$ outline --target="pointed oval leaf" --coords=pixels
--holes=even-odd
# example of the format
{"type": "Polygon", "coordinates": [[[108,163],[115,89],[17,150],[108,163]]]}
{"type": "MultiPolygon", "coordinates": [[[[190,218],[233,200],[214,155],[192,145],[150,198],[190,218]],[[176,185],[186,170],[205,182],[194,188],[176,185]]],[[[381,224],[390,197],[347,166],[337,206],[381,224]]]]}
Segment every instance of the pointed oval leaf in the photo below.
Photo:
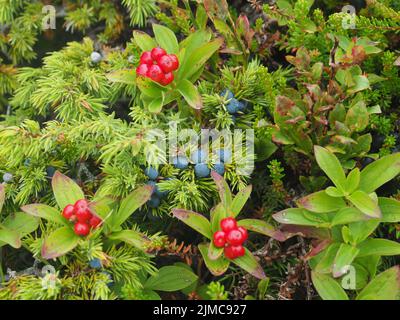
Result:
{"type": "Polygon", "coordinates": [[[347,207],[339,210],[334,216],[331,222],[331,226],[346,224],[359,221],[364,221],[368,219],[368,217],[355,207],[347,207]]]}
{"type": "Polygon", "coordinates": [[[349,299],[346,293],[339,283],[329,275],[320,273],[313,271],[311,273],[313,283],[317,291],[323,300],[349,300],[349,299]]]}
{"type": "Polygon", "coordinates": [[[333,276],[336,278],[341,276],[347,273],[349,268],[353,261],[356,257],[359,251],[360,250],[355,247],[344,243],[342,243],[339,248],[335,257],[333,267],[333,276]]]}
{"type": "Polygon", "coordinates": [[[314,149],[316,160],[319,166],[325,173],[335,185],[339,190],[343,191],[346,183],[346,178],[344,172],[340,163],[336,156],[328,150],[320,146],[314,146],[314,149]]]}
{"type": "Polygon", "coordinates": [[[71,227],[67,226],[54,230],[49,236],[45,238],[41,251],[41,254],[44,259],[53,259],[61,256],[73,250],[78,244],[80,240],[80,237],[76,235],[71,227]]]}
{"type": "Polygon", "coordinates": [[[255,277],[259,279],[263,279],[267,277],[266,276],[261,266],[250,251],[246,248],[245,249],[245,255],[232,260],[230,261],[235,264],[249,273],[255,277]]]}
{"type": "Polygon", "coordinates": [[[133,37],[135,42],[139,48],[143,51],[150,51],[155,47],[157,47],[157,44],[155,40],[146,33],[141,31],[133,31],[133,37]]]}
{"type": "Polygon", "coordinates": [[[112,217],[112,228],[117,228],[131,216],[132,214],[149,200],[151,196],[153,191],[153,187],[149,185],[139,187],[132,192],[126,197],[122,200],[118,210],[112,217]]]}
{"type": "Polygon", "coordinates": [[[244,227],[249,230],[268,236],[273,238],[279,241],[285,241],[286,237],[282,232],[278,230],[274,227],[266,222],[262,220],[256,219],[243,219],[239,221],[238,220],[238,225],[244,227]]]}
{"type": "Polygon", "coordinates": [[[177,87],[177,89],[179,92],[183,97],[188,104],[193,108],[198,110],[202,108],[203,105],[201,96],[198,91],[196,87],[190,81],[186,79],[182,79],[179,83],[177,87]]]}
{"type": "Polygon", "coordinates": [[[391,180],[397,176],[400,172],[400,153],[396,153],[381,158],[381,159],[375,161],[365,167],[361,172],[359,188],[361,190],[368,194],[371,193],[387,182],[391,180]]]}
{"type": "Polygon", "coordinates": [[[177,39],[173,31],[166,27],[158,24],[153,24],[153,31],[157,42],[160,47],[166,50],[168,54],[178,54],[179,50],[179,47],[177,39]]]}
{"type": "Polygon", "coordinates": [[[381,211],[377,203],[366,193],[360,190],[357,190],[346,198],[357,208],[362,212],[367,215],[374,218],[380,218],[381,216],[381,211]]]}
{"type": "Polygon", "coordinates": [[[210,213],[210,219],[212,231],[213,233],[219,230],[220,230],[220,221],[226,217],[226,208],[222,205],[224,204],[220,203],[212,209],[210,213]]]}
{"type": "Polygon", "coordinates": [[[307,226],[325,227],[329,226],[329,221],[328,217],[322,214],[313,213],[306,210],[302,208],[291,208],[284,210],[274,214],[272,217],[277,221],[283,224],[289,224],[307,226]]]}
{"type": "Polygon", "coordinates": [[[373,255],[384,256],[389,256],[400,255],[400,243],[393,241],[385,239],[367,239],[358,245],[357,247],[360,251],[359,252],[358,257],[375,256],[373,255]]]}
{"type": "Polygon", "coordinates": [[[346,192],[349,194],[353,193],[358,187],[359,186],[360,178],[360,171],[358,168],[354,168],[349,174],[346,179],[346,192]]]}
{"type": "Polygon", "coordinates": [[[3,225],[7,228],[15,231],[19,233],[21,237],[22,237],[36,230],[39,225],[39,219],[36,217],[27,214],[22,212],[18,212],[8,215],[7,218],[3,221],[3,225]]]}
{"type": "Polygon", "coordinates": [[[49,221],[55,222],[62,225],[67,225],[67,221],[62,216],[60,211],[52,207],[42,204],[29,204],[31,205],[26,205],[22,207],[21,208],[22,211],[32,216],[39,217],[45,219],[49,221]]]}
{"type": "Polygon", "coordinates": [[[359,300],[400,300],[400,266],[395,266],[381,273],[372,280],[359,294],[356,299],[359,300]]]}
{"type": "Polygon", "coordinates": [[[203,216],[200,214],[189,210],[181,209],[173,209],[172,212],[174,216],[175,217],[183,222],[189,226],[209,239],[212,239],[212,235],[211,226],[210,222],[203,216]]]}
{"type": "Polygon", "coordinates": [[[306,209],[313,212],[320,213],[326,213],[339,210],[339,209],[343,208],[347,205],[342,198],[332,197],[323,190],[309,195],[302,198],[297,201],[297,205],[306,209]]]}
{"type": "Polygon", "coordinates": [[[141,233],[134,230],[124,230],[116,232],[115,232],[111,234],[108,236],[110,240],[119,240],[129,244],[138,248],[142,250],[144,250],[151,240],[145,235],[141,233]]]}
{"type": "Polygon", "coordinates": [[[76,184],[73,180],[57,171],[52,178],[52,186],[54,195],[58,205],[61,210],[69,204],[74,204],[77,200],[84,199],[84,194],[80,187],[76,184]]]}
{"type": "Polygon", "coordinates": [[[232,194],[229,187],[227,183],[222,176],[220,176],[217,172],[213,171],[211,171],[211,175],[217,187],[217,189],[219,193],[221,201],[225,208],[231,208],[232,200],[232,194]]]}
{"type": "Polygon", "coordinates": [[[21,247],[21,243],[20,236],[18,232],[7,228],[4,226],[0,224],[0,242],[3,242],[10,245],[11,246],[16,249],[21,247]]]}
{"type": "Polygon", "coordinates": [[[213,260],[210,259],[208,249],[209,251],[209,245],[205,243],[200,243],[198,247],[206,265],[210,272],[215,276],[219,276],[225,273],[228,268],[230,263],[229,260],[222,256],[219,259],[213,260]]]}
{"type": "Polygon", "coordinates": [[[215,260],[221,257],[223,253],[224,249],[223,248],[219,248],[214,245],[212,241],[211,240],[210,245],[208,251],[208,255],[209,259],[214,260],[215,260]]]}
{"type": "Polygon", "coordinates": [[[246,187],[238,192],[235,196],[233,200],[231,205],[231,209],[233,213],[234,218],[235,217],[238,215],[245,205],[251,194],[252,188],[252,186],[250,185],[246,187]]]}
{"type": "Polygon", "coordinates": [[[400,220],[400,201],[390,198],[379,197],[378,200],[378,204],[381,210],[382,214],[381,222],[388,222],[392,223],[399,222],[400,220]]]}

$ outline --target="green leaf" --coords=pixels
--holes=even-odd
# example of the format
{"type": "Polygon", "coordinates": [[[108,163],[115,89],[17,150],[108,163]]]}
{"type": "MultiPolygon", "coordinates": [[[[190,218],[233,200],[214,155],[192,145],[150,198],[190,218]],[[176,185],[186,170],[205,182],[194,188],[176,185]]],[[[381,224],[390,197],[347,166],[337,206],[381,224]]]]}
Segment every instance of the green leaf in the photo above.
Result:
{"type": "Polygon", "coordinates": [[[137,77],[136,80],[137,85],[144,96],[142,97],[143,101],[144,99],[151,101],[149,102],[150,104],[153,99],[158,99],[162,97],[163,89],[158,85],[154,82],[148,78],[141,77],[137,77]]]}
{"type": "Polygon", "coordinates": [[[67,225],[67,222],[65,218],[63,218],[60,211],[52,207],[42,204],[29,204],[31,205],[26,205],[22,207],[21,206],[21,210],[28,214],[32,216],[39,217],[45,219],[49,221],[55,222],[62,225],[67,225]]]}
{"type": "Polygon", "coordinates": [[[189,286],[196,281],[197,281],[198,277],[191,271],[186,268],[175,266],[166,266],[159,269],[158,273],[148,278],[144,285],[144,288],[150,290],[154,290],[170,292],[180,290],[185,288],[189,286]]]}
{"type": "Polygon", "coordinates": [[[329,226],[329,220],[327,216],[310,212],[307,212],[307,210],[300,208],[289,208],[274,214],[273,213],[273,218],[277,221],[283,224],[290,224],[308,226],[325,227],[329,226]]]}
{"type": "Polygon", "coordinates": [[[117,83],[122,83],[130,85],[136,85],[136,73],[134,70],[130,69],[118,70],[107,74],[107,78],[112,82],[117,83]]]}
{"type": "Polygon", "coordinates": [[[63,255],[69,252],[75,248],[78,244],[80,240],[80,237],[76,235],[71,227],[66,226],[53,231],[49,236],[45,238],[41,251],[41,254],[44,259],[54,259],[63,255]]]}
{"type": "Polygon", "coordinates": [[[347,177],[346,182],[346,187],[345,189],[348,194],[350,194],[352,193],[358,188],[360,180],[360,170],[357,168],[356,168],[352,170],[347,177]]]}
{"type": "Polygon", "coordinates": [[[133,37],[136,44],[142,51],[151,51],[153,48],[157,47],[157,44],[155,40],[146,33],[145,32],[137,31],[133,31],[133,37]]]}
{"type": "Polygon", "coordinates": [[[240,226],[244,227],[249,230],[271,237],[279,241],[283,241],[287,239],[286,238],[284,234],[280,231],[273,227],[273,226],[262,220],[256,219],[243,219],[237,222],[239,227],[240,226]]]}
{"type": "Polygon", "coordinates": [[[117,228],[130,217],[132,213],[133,213],[149,200],[151,196],[153,191],[153,187],[149,185],[139,187],[132,192],[125,198],[121,202],[120,206],[117,212],[111,217],[113,218],[112,223],[113,228],[117,228]]]}
{"type": "Polygon", "coordinates": [[[178,42],[176,37],[173,31],[166,27],[158,24],[153,24],[153,31],[157,42],[160,47],[166,50],[168,54],[178,54],[179,48],[178,42]]]}
{"type": "Polygon", "coordinates": [[[306,209],[313,212],[320,213],[326,213],[339,210],[347,205],[342,198],[332,197],[328,195],[325,191],[320,191],[309,195],[302,198],[297,201],[297,205],[306,209]]]}
{"type": "Polygon", "coordinates": [[[197,89],[190,81],[186,79],[182,79],[179,83],[177,87],[177,89],[179,92],[190,106],[195,109],[201,109],[203,104],[202,103],[201,95],[199,93],[197,89]]]}
{"type": "Polygon", "coordinates": [[[205,244],[206,243],[202,243],[198,245],[198,247],[206,265],[210,272],[215,276],[219,276],[225,273],[228,268],[230,263],[229,260],[222,256],[219,258],[215,260],[211,260],[209,257],[209,245],[205,244]]]}
{"type": "Polygon", "coordinates": [[[347,244],[343,243],[342,243],[339,248],[335,257],[333,267],[333,276],[336,278],[341,276],[347,273],[348,272],[348,268],[356,257],[359,251],[357,248],[347,244]]]}
{"type": "Polygon", "coordinates": [[[370,88],[370,86],[369,81],[367,77],[363,75],[355,75],[354,77],[353,75],[353,80],[355,83],[356,84],[347,91],[352,94],[353,94],[357,92],[362,91],[366,89],[370,88]]]}
{"type": "Polygon", "coordinates": [[[183,222],[189,226],[209,239],[212,239],[212,235],[211,226],[210,222],[203,216],[200,214],[189,210],[181,209],[173,209],[172,212],[175,217],[183,222]]]}
{"type": "Polygon", "coordinates": [[[353,244],[354,243],[355,244],[359,243],[363,241],[371,235],[379,225],[380,221],[379,219],[369,219],[366,221],[353,222],[349,224],[349,228],[351,235],[353,244]]]}
{"type": "Polygon", "coordinates": [[[223,253],[224,249],[222,248],[218,248],[214,245],[212,241],[211,240],[208,251],[208,256],[210,260],[215,260],[221,257],[223,253]]]}
{"type": "Polygon", "coordinates": [[[212,231],[213,233],[219,230],[220,230],[220,221],[226,217],[226,209],[221,202],[218,205],[213,208],[212,209],[210,212],[210,218],[212,231]]]}
{"type": "Polygon", "coordinates": [[[346,224],[353,222],[362,221],[368,219],[361,211],[354,207],[347,207],[339,210],[334,216],[331,222],[331,226],[341,225],[346,224]]]}
{"type": "Polygon", "coordinates": [[[316,272],[321,273],[331,273],[333,269],[333,266],[336,255],[340,247],[340,243],[332,243],[325,249],[322,257],[314,268],[316,272]]]}
{"type": "Polygon", "coordinates": [[[399,222],[400,220],[400,201],[390,198],[379,197],[378,200],[378,204],[381,210],[382,214],[381,222],[388,222],[392,223],[399,222]]]}
{"type": "Polygon", "coordinates": [[[160,113],[164,104],[164,95],[160,95],[162,96],[154,99],[152,99],[152,100],[147,106],[148,110],[152,113],[160,113]]]}
{"type": "Polygon", "coordinates": [[[68,204],[74,204],[77,200],[84,199],[84,194],[80,187],[76,184],[73,180],[57,171],[52,178],[52,186],[54,195],[58,205],[61,210],[65,208],[68,204]]]}
{"type": "MultiPolygon", "coordinates": [[[[186,51],[183,63],[182,64],[178,71],[178,77],[179,79],[183,78],[190,79],[197,73],[199,69],[201,69],[210,57],[219,49],[223,42],[223,38],[220,38],[205,44],[197,48],[193,52],[186,51]]],[[[194,81],[195,79],[191,79],[194,81]]]]}
{"type": "Polygon", "coordinates": [[[323,300],[350,300],[344,290],[337,281],[333,279],[330,275],[323,274],[312,271],[311,274],[313,283],[318,293],[323,300]]]}
{"type": "Polygon", "coordinates": [[[251,194],[252,188],[252,186],[250,185],[248,186],[237,193],[234,198],[231,205],[231,210],[233,213],[233,217],[235,217],[238,215],[245,205],[251,194]]]}
{"type": "Polygon", "coordinates": [[[369,113],[363,101],[360,101],[348,110],[345,121],[346,126],[353,132],[360,132],[364,130],[367,126],[369,122],[369,113]]]}
{"type": "Polygon", "coordinates": [[[150,239],[148,237],[141,233],[134,230],[121,230],[123,231],[118,231],[111,234],[107,237],[111,240],[119,240],[136,247],[142,250],[144,250],[149,243],[150,243],[150,239]]]}
{"type": "Polygon", "coordinates": [[[89,203],[89,209],[91,210],[92,214],[94,214],[99,217],[103,220],[105,224],[109,225],[112,220],[112,213],[114,212],[114,208],[116,201],[112,198],[108,196],[105,196],[89,203]]]}
{"type": "Polygon", "coordinates": [[[325,148],[318,146],[314,146],[314,149],[316,160],[319,166],[325,173],[340,191],[345,191],[346,179],[344,172],[340,163],[336,156],[325,148]]]}
{"type": "Polygon", "coordinates": [[[377,218],[381,217],[381,212],[379,207],[377,203],[366,193],[360,190],[357,190],[346,198],[357,208],[362,212],[367,215],[371,217],[377,218]]]}
{"type": "Polygon", "coordinates": [[[400,255],[400,243],[393,241],[385,239],[367,239],[361,243],[357,246],[360,251],[357,257],[363,257],[376,255],[383,256],[389,256],[400,255]]]}
{"type": "Polygon", "coordinates": [[[395,266],[381,273],[372,280],[359,294],[356,299],[359,300],[399,300],[400,296],[400,266],[395,266]]]}
{"type": "Polygon", "coordinates": [[[36,230],[39,225],[39,219],[30,215],[28,215],[22,212],[16,212],[18,213],[9,214],[5,220],[3,221],[3,225],[7,228],[14,231],[18,232],[21,237],[22,237],[36,230]]]}
{"type": "Polygon", "coordinates": [[[263,279],[267,277],[266,276],[262,268],[257,261],[250,251],[246,248],[245,249],[245,255],[234,259],[230,261],[235,264],[249,273],[255,277],[259,279],[263,279]]]}
{"type": "Polygon", "coordinates": [[[335,187],[331,186],[324,190],[329,196],[338,198],[343,197],[344,197],[345,194],[341,191],[340,191],[335,187]]]}
{"type": "Polygon", "coordinates": [[[384,157],[371,163],[364,168],[361,173],[359,189],[362,190],[368,194],[371,193],[387,182],[391,180],[397,176],[400,172],[400,153],[396,153],[384,157]]]}
{"type": "Polygon", "coordinates": [[[0,224],[0,241],[5,243],[8,244],[14,248],[20,248],[21,246],[21,242],[19,233],[13,230],[11,230],[0,224]]]}
{"type": "Polygon", "coordinates": [[[5,200],[5,189],[3,184],[0,184],[0,213],[1,213],[5,200]]]}
{"type": "MultiPolygon", "coordinates": [[[[225,208],[231,208],[232,200],[232,194],[230,190],[229,186],[224,179],[224,178],[214,171],[213,172],[212,170],[211,175],[217,187],[221,201],[225,208]]],[[[232,215],[235,213],[231,213],[232,215]]]]}

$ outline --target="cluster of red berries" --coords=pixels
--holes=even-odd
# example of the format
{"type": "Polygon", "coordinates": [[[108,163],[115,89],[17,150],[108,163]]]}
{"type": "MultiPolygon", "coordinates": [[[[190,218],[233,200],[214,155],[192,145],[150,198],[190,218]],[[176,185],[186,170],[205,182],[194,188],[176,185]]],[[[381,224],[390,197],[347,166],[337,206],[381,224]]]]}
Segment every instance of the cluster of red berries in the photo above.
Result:
{"type": "Polygon", "coordinates": [[[173,71],[177,70],[179,66],[179,62],[177,56],[174,54],[169,54],[162,48],[157,47],[149,51],[143,52],[140,58],[140,63],[136,70],[136,74],[139,76],[147,77],[160,84],[165,86],[171,83],[174,79],[173,71]]]}
{"type": "Polygon", "coordinates": [[[248,234],[246,229],[240,226],[238,227],[235,219],[231,217],[221,219],[220,226],[222,230],[214,232],[213,238],[213,242],[215,246],[220,248],[224,247],[224,253],[226,257],[230,259],[234,259],[243,256],[245,253],[244,247],[241,245],[248,239],[248,234]]]}
{"type": "Polygon", "coordinates": [[[101,224],[102,220],[98,217],[90,212],[87,200],[83,199],[80,199],[73,205],[70,204],[65,207],[62,212],[63,217],[70,221],[74,223],[74,231],[77,235],[81,236],[85,236],[89,234],[91,228],[97,228],[101,224]]]}

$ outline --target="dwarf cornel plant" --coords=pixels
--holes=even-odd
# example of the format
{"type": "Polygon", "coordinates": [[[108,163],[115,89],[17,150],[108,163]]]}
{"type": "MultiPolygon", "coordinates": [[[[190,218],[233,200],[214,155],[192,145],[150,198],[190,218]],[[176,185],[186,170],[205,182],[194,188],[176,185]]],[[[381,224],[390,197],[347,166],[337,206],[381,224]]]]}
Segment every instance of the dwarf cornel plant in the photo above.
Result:
{"type": "Polygon", "coordinates": [[[378,197],[376,190],[381,186],[397,176],[400,172],[400,152],[382,158],[368,165],[361,171],[357,168],[353,169],[346,175],[336,156],[326,148],[315,146],[314,151],[317,163],[321,169],[329,178],[334,185],[323,190],[306,196],[297,200],[297,208],[286,209],[274,214],[273,218],[280,223],[292,226],[286,231],[304,233],[318,240],[307,258],[312,269],[312,280],[321,297],[325,299],[340,300],[349,298],[341,284],[342,277],[347,274],[350,268],[355,268],[355,285],[349,294],[357,299],[397,299],[400,285],[398,278],[400,274],[400,268],[396,266],[377,275],[377,266],[382,256],[392,256],[400,254],[400,244],[395,241],[374,237],[374,232],[381,223],[391,223],[400,221],[400,201],[384,197],[378,197]]]}

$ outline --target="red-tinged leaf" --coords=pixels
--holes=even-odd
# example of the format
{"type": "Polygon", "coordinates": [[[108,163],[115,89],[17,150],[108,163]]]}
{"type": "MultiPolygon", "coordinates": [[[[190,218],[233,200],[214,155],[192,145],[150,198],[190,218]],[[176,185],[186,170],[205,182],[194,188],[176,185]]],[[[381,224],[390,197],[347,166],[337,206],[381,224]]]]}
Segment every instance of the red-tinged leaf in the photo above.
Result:
{"type": "Polygon", "coordinates": [[[138,188],[129,194],[126,198],[122,200],[119,208],[117,212],[112,216],[112,220],[110,224],[113,229],[117,228],[133,213],[149,200],[153,192],[153,187],[149,185],[145,185],[138,188]]]}
{"type": "Polygon", "coordinates": [[[286,237],[286,239],[288,239],[294,236],[298,235],[303,237],[319,239],[323,240],[324,239],[331,239],[331,235],[329,229],[303,226],[291,225],[283,225],[281,229],[286,237]]]}
{"type": "Polygon", "coordinates": [[[279,241],[285,241],[286,237],[282,232],[266,222],[262,220],[256,219],[243,219],[239,221],[238,220],[238,225],[244,227],[249,230],[260,233],[267,236],[271,237],[279,241]]]}
{"type": "Polygon", "coordinates": [[[222,248],[218,248],[214,245],[212,241],[211,240],[210,245],[208,251],[208,255],[209,259],[214,260],[215,260],[221,257],[223,253],[224,249],[222,248]]]}
{"type": "Polygon", "coordinates": [[[222,256],[220,258],[215,260],[211,260],[209,257],[208,252],[209,245],[205,243],[203,243],[198,245],[198,247],[206,265],[210,272],[215,276],[219,276],[225,273],[229,266],[230,262],[229,260],[222,256]]]}
{"type": "Polygon", "coordinates": [[[21,246],[21,242],[19,233],[13,230],[9,229],[2,225],[0,225],[0,242],[4,242],[4,243],[8,244],[14,248],[20,248],[21,246]]]}
{"type": "Polygon", "coordinates": [[[77,200],[84,199],[84,194],[80,187],[73,180],[57,171],[52,178],[52,186],[54,195],[58,205],[61,210],[65,207],[70,204],[74,204],[77,200]]]}
{"type": "Polygon", "coordinates": [[[252,254],[246,247],[245,250],[245,255],[232,260],[230,261],[232,262],[246,271],[255,277],[259,279],[263,279],[267,277],[266,276],[262,268],[256,259],[252,254]]]}
{"type": "Polygon", "coordinates": [[[45,239],[42,247],[41,254],[44,259],[54,259],[63,255],[73,250],[78,244],[80,240],[80,237],[76,235],[71,227],[65,226],[54,231],[45,239]]]}
{"type": "Polygon", "coordinates": [[[211,240],[212,238],[211,224],[210,223],[205,217],[198,213],[189,210],[181,209],[173,209],[172,212],[174,216],[175,217],[183,222],[192,228],[206,237],[211,240]]]}
{"type": "Polygon", "coordinates": [[[221,175],[214,171],[211,171],[211,175],[216,185],[223,205],[227,208],[231,208],[232,200],[232,195],[229,187],[227,183],[221,175]]]}
{"type": "Polygon", "coordinates": [[[67,225],[67,221],[62,215],[60,211],[52,207],[42,204],[29,204],[31,205],[26,205],[20,208],[24,211],[24,212],[32,216],[39,217],[45,219],[49,221],[55,222],[62,225],[67,225]]]}
{"type": "Polygon", "coordinates": [[[252,188],[252,186],[250,185],[248,186],[237,193],[234,198],[231,205],[231,209],[233,213],[233,216],[236,217],[240,212],[242,210],[251,194],[252,188]]]}
{"type": "Polygon", "coordinates": [[[314,257],[323,251],[331,244],[331,240],[329,239],[325,239],[321,241],[316,245],[317,246],[312,247],[311,251],[306,254],[303,258],[306,261],[314,257]]]}
{"type": "Polygon", "coordinates": [[[5,189],[3,184],[0,184],[0,213],[1,213],[3,205],[4,205],[5,199],[5,189]]]}
{"type": "Polygon", "coordinates": [[[338,210],[346,206],[345,202],[342,198],[332,197],[328,195],[325,191],[320,191],[311,194],[302,198],[297,201],[297,205],[306,209],[313,212],[320,213],[326,213],[338,210]]]}
{"type": "Polygon", "coordinates": [[[149,243],[150,243],[150,239],[145,235],[139,232],[132,230],[123,230],[111,234],[107,237],[111,240],[119,240],[125,242],[138,248],[142,250],[144,250],[149,243]]]}

